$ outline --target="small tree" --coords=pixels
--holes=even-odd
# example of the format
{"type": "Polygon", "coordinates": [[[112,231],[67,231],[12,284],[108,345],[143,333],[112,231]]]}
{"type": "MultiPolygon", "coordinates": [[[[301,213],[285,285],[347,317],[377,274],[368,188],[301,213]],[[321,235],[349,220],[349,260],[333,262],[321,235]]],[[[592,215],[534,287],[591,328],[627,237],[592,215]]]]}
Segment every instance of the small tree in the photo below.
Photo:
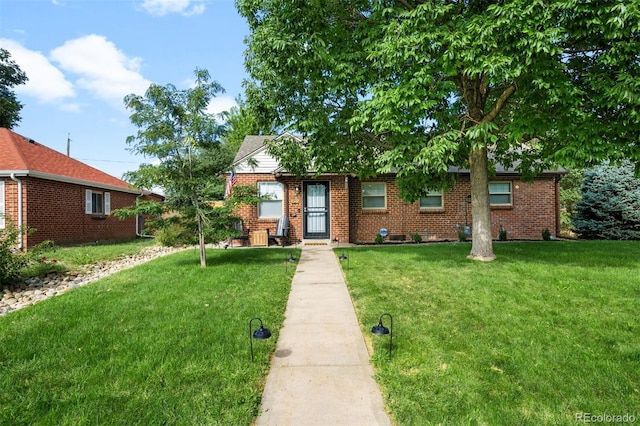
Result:
{"type": "Polygon", "coordinates": [[[214,235],[206,229],[217,229],[221,218],[226,218],[230,213],[228,207],[219,207],[207,202],[214,199],[215,188],[219,187],[225,173],[229,168],[230,159],[223,151],[219,138],[223,129],[206,109],[212,98],[225,90],[216,82],[211,82],[208,71],[195,69],[196,87],[186,90],[178,90],[171,84],[164,86],[152,84],[143,97],[132,94],[125,97],[125,106],[132,111],[131,122],[140,128],[137,135],[128,137],[127,142],[132,152],[153,158],[158,163],[141,165],[137,171],[127,173],[126,178],[134,184],[144,188],[162,187],[166,195],[166,208],[180,213],[184,226],[198,236],[201,266],[206,267],[205,241],[207,235],[214,235]],[[206,161],[220,157],[227,161],[206,161]]]}
{"type": "Polygon", "coordinates": [[[575,216],[573,222],[575,228],[582,238],[591,239],[640,239],[640,179],[634,177],[634,167],[627,162],[618,167],[614,167],[605,165],[591,169],[586,170],[581,190],[582,194],[582,200],[575,204],[575,216]]]}

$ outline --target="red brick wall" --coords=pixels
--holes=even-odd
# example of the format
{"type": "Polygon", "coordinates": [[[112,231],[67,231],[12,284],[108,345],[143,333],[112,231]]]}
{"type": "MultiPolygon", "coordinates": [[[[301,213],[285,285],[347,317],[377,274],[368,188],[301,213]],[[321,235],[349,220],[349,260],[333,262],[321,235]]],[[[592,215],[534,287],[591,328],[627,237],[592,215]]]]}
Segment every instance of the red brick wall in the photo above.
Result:
{"type": "MultiPolygon", "coordinates": [[[[283,183],[285,195],[284,214],[288,216],[290,224],[289,237],[289,242],[294,243],[303,238],[303,216],[302,212],[303,204],[302,195],[304,179],[300,179],[293,177],[282,177],[277,179],[271,174],[239,174],[237,185],[255,185],[259,182],[278,181],[283,183]]],[[[348,211],[348,194],[345,188],[345,181],[344,176],[327,176],[316,180],[329,182],[330,198],[330,229],[331,239],[336,238],[345,242],[349,236],[349,223],[346,219],[348,211]]],[[[259,219],[257,206],[241,206],[236,213],[244,219],[245,228],[252,230],[268,230],[272,233],[276,231],[277,218],[259,219]]]]}
{"type": "MultiPolygon", "coordinates": [[[[444,208],[439,210],[420,210],[418,202],[408,203],[399,199],[393,176],[378,177],[367,182],[385,182],[387,186],[387,208],[379,210],[363,210],[361,201],[362,183],[358,178],[349,177],[346,183],[343,176],[323,176],[316,180],[330,182],[330,192],[331,238],[354,243],[372,243],[381,228],[386,228],[390,235],[404,235],[406,240],[410,240],[413,233],[420,233],[424,241],[457,240],[459,230],[466,225],[471,226],[471,205],[466,201],[470,191],[469,175],[462,175],[452,190],[444,194],[444,208]]],[[[512,183],[512,207],[492,207],[492,236],[497,239],[500,227],[507,231],[509,239],[522,239],[533,240],[542,238],[542,229],[547,228],[555,235],[558,224],[558,189],[553,177],[535,179],[534,183],[525,183],[516,178],[491,178],[491,182],[504,180],[512,183]]],[[[290,220],[290,243],[302,238],[302,180],[291,177],[276,178],[270,174],[238,174],[238,184],[254,185],[259,181],[281,181],[285,187],[285,198],[284,209],[290,220]]],[[[242,206],[237,213],[245,219],[245,226],[252,230],[275,229],[277,219],[258,219],[256,206],[242,206]]]]}
{"type": "MultiPolygon", "coordinates": [[[[120,220],[111,215],[97,218],[85,213],[85,190],[89,189],[102,192],[109,192],[111,201],[111,211],[131,205],[135,202],[136,194],[125,193],[112,190],[106,190],[80,185],[28,177],[20,178],[23,184],[23,223],[37,230],[24,238],[23,243],[27,248],[46,240],[52,240],[56,244],[69,244],[132,238],[136,236],[135,218],[120,220]]],[[[17,201],[18,183],[6,179],[5,183],[7,207],[7,215],[17,224],[17,201]]]]}
{"type": "MultiPolygon", "coordinates": [[[[362,186],[360,180],[355,180],[351,188],[351,242],[372,242],[381,228],[386,228],[390,235],[404,235],[407,240],[414,233],[420,233],[424,240],[457,240],[459,230],[466,226],[472,226],[471,205],[467,201],[470,190],[469,175],[463,175],[450,192],[444,192],[444,208],[440,210],[420,210],[418,202],[410,203],[404,202],[397,197],[397,190],[392,176],[384,177],[368,180],[368,182],[387,182],[387,209],[370,211],[362,209],[361,194],[362,186]]],[[[519,239],[534,240],[542,238],[542,229],[547,228],[555,235],[557,228],[558,196],[554,178],[540,178],[531,183],[525,183],[516,178],[495,177],[491,181],[510,181],[512,185],[512,207],[491,207],[492,235],[497,240],[501,225],[506,232],[509,239],[519,239]]]]}

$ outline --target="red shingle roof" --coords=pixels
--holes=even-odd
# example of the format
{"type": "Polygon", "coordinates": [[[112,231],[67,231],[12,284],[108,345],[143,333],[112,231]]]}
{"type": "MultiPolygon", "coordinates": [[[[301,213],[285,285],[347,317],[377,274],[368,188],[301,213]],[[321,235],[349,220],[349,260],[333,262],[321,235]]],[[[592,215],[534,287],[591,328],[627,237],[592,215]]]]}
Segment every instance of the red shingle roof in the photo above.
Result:
{"type": "Polygon", "coordinates": [[[95,183],[99,186],[119,187],[130,191],[134,189],[128,183],[92,167],[5,128],[0,128],[0,173],[13,172],[18,172],[39,175],[46,175],[51,179],[61,178],[66,180],[71,179],[91,183],[95,183]]]}

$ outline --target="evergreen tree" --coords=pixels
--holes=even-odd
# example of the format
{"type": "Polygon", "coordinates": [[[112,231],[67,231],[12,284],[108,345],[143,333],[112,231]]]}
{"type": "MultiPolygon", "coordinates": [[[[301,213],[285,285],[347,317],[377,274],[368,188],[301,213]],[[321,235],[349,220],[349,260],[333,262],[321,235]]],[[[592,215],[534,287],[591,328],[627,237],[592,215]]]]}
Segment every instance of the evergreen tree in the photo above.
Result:
{"type": "Polygon", "coordinates": [[[574,226],[581,238],[592,239],[640,239],[640,180],[634,176],[634,167],[627,162],[618,167],[605,165],[586,170],[584,180],[581,188],[582,198],[575,206],[574,226]]]}

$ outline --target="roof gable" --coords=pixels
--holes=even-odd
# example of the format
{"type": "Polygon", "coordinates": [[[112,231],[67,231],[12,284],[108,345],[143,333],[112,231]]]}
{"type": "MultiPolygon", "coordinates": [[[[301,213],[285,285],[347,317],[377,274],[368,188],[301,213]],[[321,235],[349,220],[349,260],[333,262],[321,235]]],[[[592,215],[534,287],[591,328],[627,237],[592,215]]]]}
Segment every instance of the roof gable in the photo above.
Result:
{"type": "Polygon", "coordinates": [[[272,135],[264,136],[249,135],[245,137],[233,161],[233,165],[237,172],[242,173],[247,173],[253,171],[272,173],[280,169],[279,161],[266,152],[265,142],[276,139],[280,139],[286,137],[292,137],[300,141],[303,139],[289,133],[284,133],[278,136],[272,135]],[[250,164],[254,160],[257,164],[250,164]]]}
{"type": "Polygon", "coordinates": [[[16,173],[25,174],[52,180],[74,181],[102,186],[121,188],[128,191],[133,189],[128,183],[54,150],[5,128],[0,128],[0,174],[16,173]]]}
{"type": "Polygon", "coordinates": [[[264,144],[268,140],[274,139],[276,137],[272,135],[268,136],[247,135],[244,139],[234,159],[234,164],[239,163],[246,160],[250,158],[265,148],[264,144]]]}

